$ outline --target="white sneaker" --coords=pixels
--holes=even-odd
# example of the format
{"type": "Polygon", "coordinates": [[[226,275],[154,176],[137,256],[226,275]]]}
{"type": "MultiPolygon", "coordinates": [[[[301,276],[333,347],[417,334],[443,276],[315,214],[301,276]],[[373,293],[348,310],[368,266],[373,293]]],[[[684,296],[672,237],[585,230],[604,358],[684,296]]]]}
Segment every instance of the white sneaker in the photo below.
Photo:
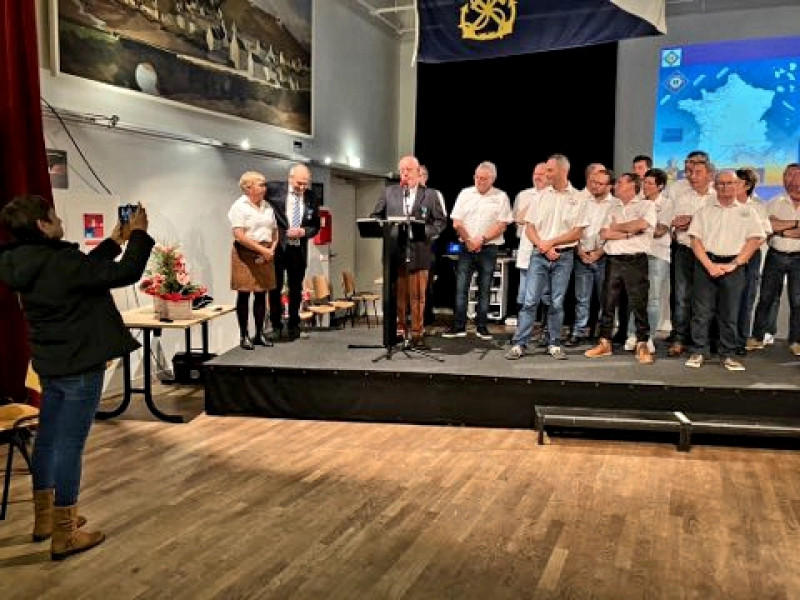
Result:
{"type": "Polygon", "coordinates": [[[628,336],[624,345],[624,351],[634,351],[636,347],[637,342],[637,338],[635,334],[632,334],[628,336]]]}
{"type": "Polygon", "coordinates": [[[519,359],[525,355],[525,348],[520,345],[515,345],[505,354],[505,358],[509,360],[515,360],[519,359]]]}
{"type": "Polygon", "coordinates": [[[702,354],[692,354],[685,363],[685,367],[695,368],[701,368],[704,362],[704,358],[702,354]]]}
{"type": "Polygon", "coordinates": [[[656,351],[652,336],[650,337],[647,342],[647,348],[650,353],[654,355],[656,351]]]}
{"type": "Polygon", "coordinates": [[[769,333],[765,333],[764,336],[763,341],[763,345],[765,346],[774,345],[775,340],[773,335],[769,333]]]}
{"type": "Polygon", "coordinates": [[[561,346],[557,346],[553,345],[548,348],[548,354],[557,360],[565,360],[568,358],[561,346]]]}
{"type": "Polygon", "coordinates": [[[745,366],[739,361],[731,357],[726,357],[723,361],[723,366],[729,371],[745,371],[745,366]]]}

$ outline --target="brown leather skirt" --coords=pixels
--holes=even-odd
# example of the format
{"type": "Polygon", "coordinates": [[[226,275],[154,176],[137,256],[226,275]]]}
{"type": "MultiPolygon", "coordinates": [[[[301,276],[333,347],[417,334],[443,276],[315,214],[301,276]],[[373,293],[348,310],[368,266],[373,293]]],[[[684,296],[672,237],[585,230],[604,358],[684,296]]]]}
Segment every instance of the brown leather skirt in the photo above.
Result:
{"type": "MultiPolygon", "coordinates": [[[[274,264],[272,260],[260,262],[255,261],[263,256],[235,242],[231,252],[231,289],[236,291],[259,292],[270,291],[276,287],[276,278],[274,264]]],[[[262,247],[269,244],[261,243],[262,247]]]]}

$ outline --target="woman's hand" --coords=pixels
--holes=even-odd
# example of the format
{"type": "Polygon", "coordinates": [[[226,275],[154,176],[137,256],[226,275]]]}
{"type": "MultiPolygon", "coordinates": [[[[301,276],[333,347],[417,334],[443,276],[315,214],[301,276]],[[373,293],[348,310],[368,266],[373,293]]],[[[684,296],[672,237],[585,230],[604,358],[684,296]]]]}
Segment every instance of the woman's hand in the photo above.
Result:
{"type": "Polygon", "coordinates": [[[111,239],[121,247],[127,239],[124,234],[123,229],[126,227],[118,221],[110,235],[111,239]]]}

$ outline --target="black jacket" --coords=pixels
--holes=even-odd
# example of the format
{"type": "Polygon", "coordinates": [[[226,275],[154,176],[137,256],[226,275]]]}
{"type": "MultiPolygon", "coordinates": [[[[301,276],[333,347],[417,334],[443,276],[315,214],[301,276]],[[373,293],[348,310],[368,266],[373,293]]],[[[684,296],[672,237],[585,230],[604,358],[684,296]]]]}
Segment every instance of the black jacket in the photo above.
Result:
{"type": "Polygon", "coordinates": [[[146,266],[154,241],[145,231],[135,230],[131,234],[126,250],[119,262],[113,260],[121,251],[120,245],[107,238],[88,254],[84,254],[75,243],[45,239],[40,241],[15,243],[0,247],[0,278],[21,296],[22,306],[29,325],[33,368],[42,377],[57,377],[76,374],[104,365],[107,360],[128,354],[140,346],[125,327],[109,290],[132,284],[139,280],[146,266]]]}
{"type": "MultiPolygon", "coordinates": [[[[268,182],[266,198],[274,211],[280,234],[280,241],[278,247],[278,252],[285,250],[287,243],[286,231],[289,226],[287,211],[287,197],[289,193],[289,187],[286,181],[268,182]]],[[[313,190],[305,189],[303,197],[304,208],[302,216],[301,225],[305,230],[305,236],[300,247],[304,257],[307,253],[307,240],[316,236],[320,229],[319,202],[313,190]]]]}
{"type": "MultiPolygon", "coordinates": [[[[446,227],[447,220],[435,190],[419,185],[417,189],[412,208],[411,217],[425,222],[425,238],[410,241],[405,238],[398,239],[398,252],[405,257],[407,249],[409,262],[404,265],[409,271],[426,270],[430,269],[432,253],[432,243],[446,227]]],[[[384,188],[370,217],[381,219],[389,217],[403,217],[405,204],[404,189],[399,185],[395,184],[384,188]]]]}

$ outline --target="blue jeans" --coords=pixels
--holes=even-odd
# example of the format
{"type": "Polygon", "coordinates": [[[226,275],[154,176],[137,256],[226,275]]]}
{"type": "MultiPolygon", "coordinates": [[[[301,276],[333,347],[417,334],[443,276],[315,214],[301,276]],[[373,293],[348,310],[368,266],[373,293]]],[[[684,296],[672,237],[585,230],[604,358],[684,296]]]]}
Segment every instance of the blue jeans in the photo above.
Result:
{"type": "Polygon", "coordinates": [[[575,308],[575,322],[573,328],[573,335],[577,337],[585,337],[589,335],[588,326],[593,291],[602,305],[603,291],[603,285],[605,277],[606,257],[604,256],[592,264],[585,264],[580,259],[574,260],[574,269],[575,277],[574,282],[576,303],[575,308]]]}
{"type": "Polygon", "coordinates": [[[526,347],[532,334],[538,304],[549,287],[550,294],[550,305],[547,315],[548,346],[560,346],[564,314],[563,304],[569,282],[573,264],[574,254],[571,249],[563,252],[557,260],[551,262],[543,254],[534,254],[531,258],[525,284],[525,297],[518,319],[518,324],[511,344],[526,347]]]}
{"type": "Polygon", "coordinates": [[[475,323],[477,327],[485,327],[489,323],[487,318],[490,299],[490,291],[498,250],[497,245],[484,245],[479,252],[470,252],[464,248],[461,251],[457,265],[456,280],[456,291],[454,325],[456,329],[462,329],[466,327],[469,290],[473,271],[477,271],[477,302],[475,323]]]}
{"type": "Polygon", "coordinates": [[[785,275],[788,279],[787,293],[790,307],[789,318],[789,332],[788,343],[800,342],[800,255],[792,255],[774,250],[770,248],[767,253],[762,274],[759,299],[756,310],[753,331],[753,337],[758,340],[763,340],[771,318],[771,312],[774,302],[779,300],[785,275]]]}
{"type": "MultiPolygon", "coordinates": [[[[648,322],[649,324],[651,337],[657,333],[660,322],[662,310],[662,297],[665,281],[669,276],[670,262],[648,254],[648,269],[649,289],[647,307],[648,322]]],[[[634,323],[629,321],[628,330],[629,336],[635,334],[636,331],[634,323]]]]}
{"type": "MultiPolygon", "coordinates": [[[[517,305],[521,308],[524,303],[525,289],[525,282],[527,277],[528,269],[524,269],[520,268],[520,278],[517,296],[517,305]]],[[[545,305],[546,307],[550,305],[550,297],[549,284],[541,297],[541,303],[545,305]]]]}
{"type": "Polygon", "coordinates": [[[75,375],[60,377],[41,377],[43,389],[38,428],[32,458],[33,490],[55,488],[55,505],[60,507],[76,505],[78,498],[82,468],[82,453],[101,397],[104,375],[103,368],[75,375]]]}

